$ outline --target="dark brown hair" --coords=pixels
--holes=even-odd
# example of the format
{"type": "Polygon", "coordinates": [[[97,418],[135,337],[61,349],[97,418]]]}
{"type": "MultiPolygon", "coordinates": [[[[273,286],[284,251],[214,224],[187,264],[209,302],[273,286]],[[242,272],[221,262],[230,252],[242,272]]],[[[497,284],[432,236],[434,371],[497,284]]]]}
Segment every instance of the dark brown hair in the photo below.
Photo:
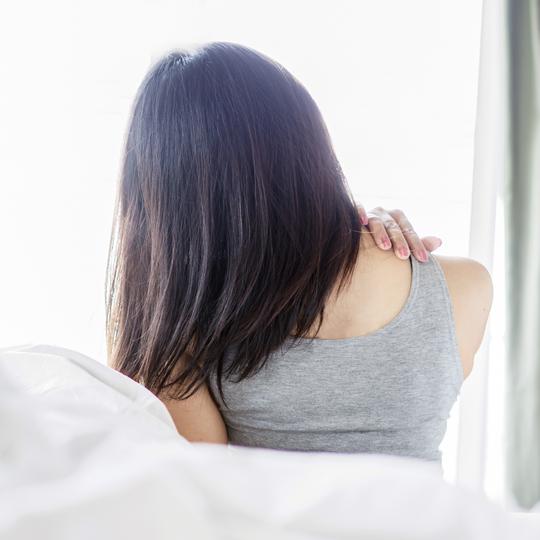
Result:
{"type": "Polygon", "coordinates": [[[305,337],[317,318],[322,325],[325,303],[337,282],[339,291],[350,281],[359,250],[361,222],[317,105],[302,84],[281,65],[251,48],[228,42],[215,42],[187,50],[173,50],[153,65],[140,86],[133,105],[127,132],[107,269],[107,328],[109,364],[158,394],[167,389],[171,398],[187,398],[215,373],[223,400],[222,376],[236,374],[239,381],[261,370],[268,356],[290,336],[305,337]],[[235,357],[225,370],[224,354],[234,344],[235,357]]]}

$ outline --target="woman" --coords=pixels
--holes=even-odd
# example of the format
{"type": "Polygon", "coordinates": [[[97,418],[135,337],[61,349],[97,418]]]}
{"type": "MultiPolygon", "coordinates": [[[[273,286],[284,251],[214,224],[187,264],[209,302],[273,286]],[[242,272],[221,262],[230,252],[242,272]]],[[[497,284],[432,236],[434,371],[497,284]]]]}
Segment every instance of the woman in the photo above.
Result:
{"type": "Polygon", "coordinates": [[[481,341],[491,303],[492,286],[485,267],[470,259],[429,255],[402,214],[394,213],[418,259],[411,256],[394,223],[387,228],[399,258],[381,248],[388,214],[378,208],[370,219],[353,201],[318,108],[304,87],[282,66],[250,48],[218,41],[191,51],[169,53],[151,68],[136,96],[128,132],[109,262],[108,301],[109,358],[112,366],[153,390],[166,404],[180,433],[189,440],[295,450],[386,453],[440,461],[439,445],[446,427],[446,420],[481,341]]]}

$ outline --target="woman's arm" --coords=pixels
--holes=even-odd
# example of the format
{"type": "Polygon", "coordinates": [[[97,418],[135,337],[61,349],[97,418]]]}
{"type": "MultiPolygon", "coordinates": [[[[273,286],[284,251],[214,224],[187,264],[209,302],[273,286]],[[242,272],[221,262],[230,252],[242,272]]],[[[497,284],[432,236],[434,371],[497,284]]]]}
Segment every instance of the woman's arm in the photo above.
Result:
{"type": "Polygon", "coordinates": [[[161,400],[165,405],[170,413],[179,434],[191,442],[202,442],[227,444],[228,438],[226,427],[221,414],[208,389],[207,385],[203,384],[193,395],[186,399],[180,400],[169,399],[165,397],[159,396],[161,400]]]}
{"type": "Polygon", "coordinates": [[[471,258],[443,256],[435,256],[442,267],[447,283],[453,307],[456,334],[465,378],[470,374],[473,368],[474,358],[482,342],[493,299],[493,286],[490,274],[482,264],[471,258]]]}

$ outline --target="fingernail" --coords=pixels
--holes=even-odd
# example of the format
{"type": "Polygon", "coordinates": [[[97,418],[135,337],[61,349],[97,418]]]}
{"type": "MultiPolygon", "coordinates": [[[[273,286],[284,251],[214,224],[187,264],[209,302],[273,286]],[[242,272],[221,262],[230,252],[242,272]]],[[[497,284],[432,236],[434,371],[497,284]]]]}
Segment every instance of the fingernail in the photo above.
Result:
{"type": "Polygon", "coordinates": [[[428,258],[427,252],[425,251],[420,251],[419,254],[419,258],[420,258],[422,262],[427,262],[428,258]]]}
{"type": "Polygon", "coordinates": [[[361,217],[362,223],[363,225],[367,225],[369,224],[369,220],[368,220],[367,216],[363,215],[361,217]]]}
{"type": "Polygon", "coordinates": [[[408,249],[403,247],[399,249],[399,253],[402,257],[407,258],[409,257],[410,253],[408,249]]]}
{"type": "Polygon", "coordinates": [[[391,247],[391,243],[389,239],[388,238],[384,238],[381,242],[382,245],[384,249],[387,249],[391,247]]]}

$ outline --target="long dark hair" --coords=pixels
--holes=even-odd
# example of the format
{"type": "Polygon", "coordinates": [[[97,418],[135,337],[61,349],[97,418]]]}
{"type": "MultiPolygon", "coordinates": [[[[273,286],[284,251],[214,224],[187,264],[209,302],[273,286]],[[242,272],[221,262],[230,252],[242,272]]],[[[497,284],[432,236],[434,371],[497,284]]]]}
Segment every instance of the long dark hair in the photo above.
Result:
{"type": "Polygon", "coordinates": [[[170,398],[189,398],[211,374],[217,375],[219,392],[223,399],[222,376],[238,375],[237,382],[261,370],[269,355],[288,339],[305,338],[318,316],[321,327],[325,303],[337,282],[337,293],[350,282],[359,251],[361,224],[357,208],[333,149],[331,140],[317,105],[302,84],[281,65],[251,48],[228,42],[213,42],[202,46],[169,52],[152,66],[140,86],[133,105],[127,133],[107,269],[107,332],[109,364],[159,395],[168,388],[170,398]],[[234,345],[234,360],[225,367],[225,352],[234,345]]]}

